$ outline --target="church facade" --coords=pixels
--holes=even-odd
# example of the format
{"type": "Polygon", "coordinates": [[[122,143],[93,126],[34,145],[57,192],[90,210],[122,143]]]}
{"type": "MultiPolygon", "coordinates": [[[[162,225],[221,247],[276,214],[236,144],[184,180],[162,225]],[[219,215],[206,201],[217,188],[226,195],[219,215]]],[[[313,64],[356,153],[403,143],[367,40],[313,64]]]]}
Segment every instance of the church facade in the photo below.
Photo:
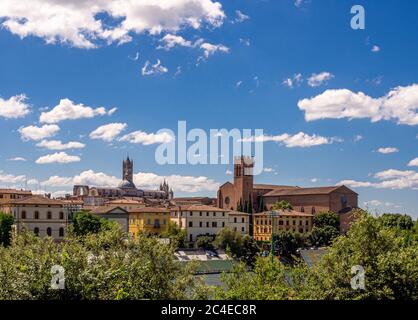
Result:
{"type": "Polygon", "coordinates": [[[235,159],[234,168],[234,178],[233,182],[226,182],[219,188],[217,196],[217,204],[219,208],[248,212],[257,213],[271,210],[272,205],[279,201],[286,201],[290,203],[296,211],[314,215],[321,212],[330,211],[337,213],[340,217],[341,231],[344,232],[348,229],[350,218],[349,214],[353,209],[358,207],[358,194],[352,190],[345,186],[330,186],[309,188],[305,188],[297,186],[254,184],[254,179],[252,171],[254,164],[253,159],[248,157],[239,157],[235,159]]]}
{"type": "Polygon", "coordinates": [[[122,168],[122,179],[118,186],[112,187],[91,187],[84,185],[75,185],[73,189],[73,195],[77,197],[89,197],[106,199],[129,198],[138,198],[160,200],[169,200],[173,199],[173,191],[165,180],[161,185],[158,190],[152,190],[140,189],[136,187],[133,177],[134,169],[134,162],[128,156],[127,159],[123,161],[122,168]]]}

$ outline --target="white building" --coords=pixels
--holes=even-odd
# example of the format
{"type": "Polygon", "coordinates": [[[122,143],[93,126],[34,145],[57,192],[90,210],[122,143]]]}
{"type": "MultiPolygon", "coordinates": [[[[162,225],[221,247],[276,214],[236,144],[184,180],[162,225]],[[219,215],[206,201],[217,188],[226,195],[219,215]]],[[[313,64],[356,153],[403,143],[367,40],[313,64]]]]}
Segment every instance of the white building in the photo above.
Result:
{"type": "Polygon", "coordinates": [[[33,196],[25,198],[12,200],[1,205],[1,210],[14,216],[15,220],[16,231],[19,233],[23,230],[31,231],[42,237],[49,236],[56,240],[62,239],[65,235],[68,222],[68,212],[64,207],[64,202],[39,196],[33,196]]]}

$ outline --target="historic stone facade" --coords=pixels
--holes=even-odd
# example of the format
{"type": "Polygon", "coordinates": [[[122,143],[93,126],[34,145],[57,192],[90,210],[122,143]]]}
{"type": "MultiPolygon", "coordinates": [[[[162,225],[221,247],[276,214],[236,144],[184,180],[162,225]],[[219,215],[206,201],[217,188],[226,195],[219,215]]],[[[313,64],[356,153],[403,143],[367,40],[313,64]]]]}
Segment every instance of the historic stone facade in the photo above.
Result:
{"type": "MultiPolygon", "coordinates": [[[[251,158],[245,157],[241,157],[235,160],[234,167],[234,179],[233,183],[227,182],[220,187],[218,191],[218,207],[230,210],[234,210],[255,213],[262,212],[266,210],[270,210],[273,204],[283,200],[289,202],[294,208],[297,211],[314,215],[321,212],[328,211],[332,211],[340,215],[341,231],[344,232],[349,228],[350,216],[349,212],[354,208],[358,208],[358,194],[345,186],[318,187],[316,188],[303,188],[295,186],[254,184],[252,170],[254,164],[251,158]]],[[[250,217],[250,232],[252,235],[252,219],[250,217]]]]}

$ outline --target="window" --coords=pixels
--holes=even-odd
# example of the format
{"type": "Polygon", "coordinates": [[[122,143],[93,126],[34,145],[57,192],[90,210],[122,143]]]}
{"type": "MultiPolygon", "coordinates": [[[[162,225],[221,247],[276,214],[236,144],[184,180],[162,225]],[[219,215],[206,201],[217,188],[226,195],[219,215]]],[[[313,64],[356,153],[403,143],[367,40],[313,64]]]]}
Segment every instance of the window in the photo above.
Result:
{"type": "Polygon", "coordinates": [[[52,214],[49,210],[47,213],[47,219],[50,219],[48,220],[52,219],[52,214]]]}
{"type": "Polygon", "coordinates": [[[193,222],[191,221],[189,221],[189,226],[190,228],[193,227],[193,222]]]}
{"type": "Polygon", "coordinates": [[[39,219],[39,213],[40,212],[36,211],[34,213],[34,219],[39,219]]]}
{"type": "Polygon", "coordinates": [[[222,216],[224,217],[225,216],[225,212],[222,212],[222,216]]]}
{"type": "Polygon", "coordinates": [[[49,226],[47,229],[47,235],[50,236],[52,235],[52,230],[49,226]]]}
{"type": "Polygon", "coordinates": [[[202,212],[199,212],[199,216],[202,216],[202,212]]]}
{"type": "Polygon", "coordinates": [[[40,228],[36,227],[34,229],[34,233],[37,237],[39,234],[39,229],[40,228]]]}
{"type": "Polygon", "coordinates": [[[151,223],[151,219],[147,219],[147,224],[150,225],[151,223]]]}
{"type": "Polygon", "coordinates": [[[234,223],[237,223],[237,219],[238,218],[234,217],[234,223]]]}
{"type": "Polygon", "coordinates": [[[191,233],[189,238],[190,240],[191,243],[193,240],[193,235],[191,233]]]}
{"type": "Polygon", "coordinates": [[[300,210],[301,212],[305,212],[305,210],[303,206],[302,206],[300,210]]]}
{"type": "Polygon", "coordinates": [[[312,207],[312,214],[315,214],[316,212],[316,211],[315,207],[312,207]]]}
{"type": "Polygon", "coordinates": [[[212,227],[215,228],[217,228],[217,222],[215,221],[212,222],[212,227]]]}
{"type": "Polygon", "coordinates": [[[216,212],[213,212],[213,216],[216,217],[216,212]]]}
{"type": "Polygon", "coordinates": [[[59,230],[59,237],[64,237],[64,228],[61,227],[59,230]]]}
{"type": "Polygon", "coordinates": [[[193,212],[190,212],[190,217],[194,216],[193,215],[193,212]]]}
{"type": "Polygon", "coordinates": [[[279,220],[279,225],[283,226],[281,225],[283,225],[283,220],[279,220]]]}
{"type": "Polygon", "coordinates": [[[309,225],[309,220],[306,220],[306,225],[309,225]]]}
{"type": "Polygon", "coordinates": [[[209,217],[209,212],[206,212],[206,216],[209,217]]]}
{"type": "Polygon", "coordinates": [[[225,222],[222,222],[222,226],[224,229],[225,225],[225,222]]]}
{"type": "Polygon", "coordinates": [[[245,218],[243,216],[242,221],[242,223],[245,223],[245,218]]]}
{"type": "Polygon", "coordinates": [[[206,227],[209,228],[209,222],[207,220],[206,225],[206,227]]]}
{"type": "Polygon", "coordinates": [[[242,227],[241,230],[243,232],[245,232],[245,227],[242,227]]]}
{"type": "Polygon", "coordinates": [[[199,227],[201,228],[203,225],[202,221],[199,222],[199,227]]]}
{"type": "Polygon", "coordinates": [[[230,203],[230,198],[228,197],[226,197],[225,200],[224,199],[226,205],[229,205],[230,203]]]}
{"type": "Polygon", "coordinates": [[[22,211],[22,219],[26,219],[26,211],[22,211]]]}
{"type": "Polygon", "coordinates": [[[61,211],[59,214],[59,219],[62,220],[64,219],[64,213],[61,211]]]}

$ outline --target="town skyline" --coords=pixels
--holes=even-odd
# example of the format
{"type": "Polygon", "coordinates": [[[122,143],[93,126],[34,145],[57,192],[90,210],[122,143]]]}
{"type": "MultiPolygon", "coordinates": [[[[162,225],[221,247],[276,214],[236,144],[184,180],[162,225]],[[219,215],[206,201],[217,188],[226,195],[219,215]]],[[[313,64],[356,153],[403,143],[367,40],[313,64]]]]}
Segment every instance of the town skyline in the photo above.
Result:
{"type": "MultiPolygon", "coordinates": [[[[130,19],[145,19],[149,25],[122,30],[112,8],[105,8],[108,17],[87,10],[79,21],[71,20],[81,12],[66,7],[70,23],[67,30],[60,30],[31,14],[31,6],[37,1],[29,1],[27,9],[18,18],[30,21],[25,32],[20,28],[11,4],[9,9],[0,8],[0,130],[2,137],[0,156],[0,187],[22,188],[59,195],[72,192],[73,185],[114,186],[120,182],[120,162],[128,153],[135,162],[134,181],[137,187],[154,189],[166,178],[177,196],[215,196],[219,186],[232,178],[232,165],[158,165],[155,160],[155,149],[168,139],[157,132],[164,127],[176,131],[178,121],[187,120],[191,128],[212,129],[264,129],[264,172],[255,178],[256,182],[313,187],[345,184],[359,194],[359,206],[382,212],[406,213],[418,218],[416,193],[418,186],[417,122],[418,63],[412,58],[418,54],[418,44],[405,38],[409,31],[418,26],[414,18],[418,5],[411,3],[395,6],[396,1],[365,2],[366,30],[351,30],[350,25],[352,1],[322,3],[315,1],[206,1],[204,6],[197,8],[186,16],[175,10],[168,18],[161,15],[154,20],[134,15],[135,8],[127,8],[123,15],[130,19]],[[91,27],[91,19],[102,22],[101,30],[91,27]]],[[[189,6],[191,1],[183,0],[182,5],[189,6]]]]}

